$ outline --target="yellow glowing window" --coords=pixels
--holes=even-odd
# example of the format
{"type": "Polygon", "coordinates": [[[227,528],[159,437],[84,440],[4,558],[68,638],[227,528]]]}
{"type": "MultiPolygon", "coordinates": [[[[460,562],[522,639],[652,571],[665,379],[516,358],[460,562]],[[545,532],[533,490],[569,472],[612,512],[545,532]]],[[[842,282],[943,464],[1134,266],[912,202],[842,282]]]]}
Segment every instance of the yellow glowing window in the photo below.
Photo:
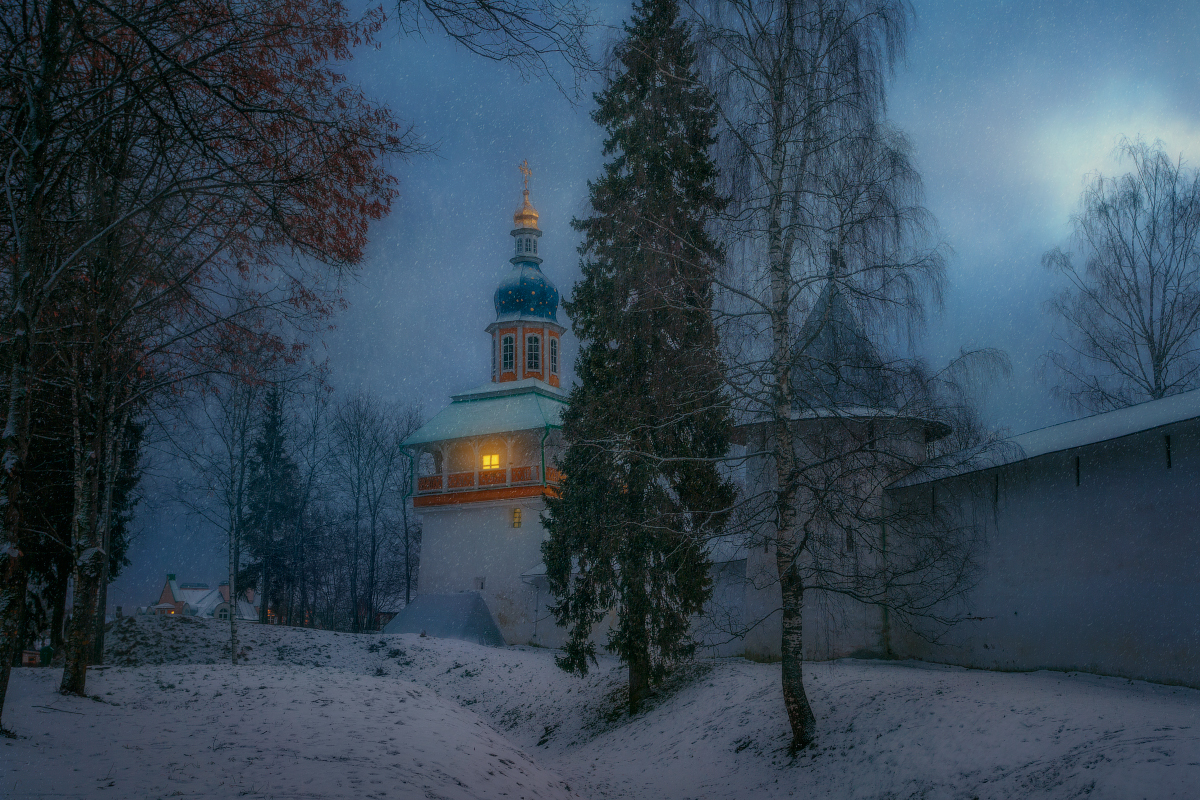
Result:
{"type": "Polygon", "coordinates": [[[484,470],[499,469],[499,454],[486,454],[482,456],[482,469],[484,470]]]}

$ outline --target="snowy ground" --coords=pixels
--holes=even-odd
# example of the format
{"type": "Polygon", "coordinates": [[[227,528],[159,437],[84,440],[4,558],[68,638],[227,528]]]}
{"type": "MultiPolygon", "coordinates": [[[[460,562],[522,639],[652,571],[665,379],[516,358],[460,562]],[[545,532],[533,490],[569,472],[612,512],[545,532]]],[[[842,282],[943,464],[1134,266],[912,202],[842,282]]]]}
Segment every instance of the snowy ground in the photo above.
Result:
{"type": "Polygon", "coordinates": [[[732,659],[700,664],[656,698],[646,712],[632,720],[619,713],[623,672],[610,660],[584,681],[561,673],[553,664],[553,651],[526,648],[495,649],[413,636],[364,636],[244,625],[245,667],[227,667],[226,628],[196,619],[142,618],[124,621],[109,637],[111,667],[88,677],[98,700],[59,697],[56,670],[14,669],[5,721],[22,738],[0,740],[0,797],[463,797],[708,798],[1151,798],[1200,797],[1200,691],[1109,678],[1061,673],[1006,674],[918,664],[850,660],[807,665],[807,687],[820,723],[820,747],[795,759],[788,758],[778,667],[732,659]]]}

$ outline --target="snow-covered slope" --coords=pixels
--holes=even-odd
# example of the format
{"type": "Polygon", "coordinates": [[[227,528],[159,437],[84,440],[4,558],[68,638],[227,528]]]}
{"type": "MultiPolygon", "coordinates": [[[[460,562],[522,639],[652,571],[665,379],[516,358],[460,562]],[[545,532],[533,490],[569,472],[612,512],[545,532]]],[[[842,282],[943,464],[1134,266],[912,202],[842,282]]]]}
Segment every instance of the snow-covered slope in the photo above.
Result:
{"type": "MultiPolygon", "coordinates": [[[[496,796],[472,793],[453,795],[450,776],[473,786],[501,786],[493,759],[512,761],[504,776],[517,796],[552,796],[569,788],[590,798],[929,798],[1196,797],[1200,779],[1200,691],[1084,675],[1052,673],[1007,674],[919,664],[846,660],[806,665],[806,684],[820,725],[819,748],[790,760],[777,667],[734,659],[699,663],[657,697],[646,712],[632,720],[620,713],[624,673],[606,658],[586,680],[567,675],[554,667],[552,651],[529,648],[495,649],[413,636],[355,635],[246,625],[241,627],[246,663],[236,672],[249,718],[266,709],[290,729],[287,755],[303,766],[319,738],[336,740],[344,753],[364,747],[373,755],[362,762],[323,761],[323,781],[343,780],[342,787],[325,788],[326,796],[350,796],[346,775],[364,772],[366,761],[397,764],[417,745],[465,741],[459,718],[448,710],[389,725],[390,716],[419,706],[395,704],[415,684],[469,709],[497,730],[475,729],[496,743],[484,758],[460,748],[437,765],[445,796],[496,796]],[[344,723],[291,715],[332,692],[343,707],[344,723]],[[524,751],[538,766],[518,759],[524,751]]],[[[204,716],[203,695],[229,672],[225,627],[213,622],[164,618],[125,620],[110,635],[110,663],[128,666],[107,670],[93,690],[117,680],[154,708],[198,691],[192,713],[204,716]]],[[[6,717],[16,729],[31,719],[53,731],[58,712],[32,710],[26,689],[48,690],[56,671],[13,670],[25,717],[6,717]]],[[[11,753],[43,763],[56,746],[33,737],[0,745],[1,762],[11,753]]],[[[234,762],[213,761],[230,777],[258,767],[248,749],[234,762]]],[[[95,717],[107,705],[40,695],[95,717]]],[[[109,763],[101,756],[85,761],[91,786],[99,786],[109,763]]],[[[159,717],[148,718],[133,744],[143,747],[159,717]]],[[[275,796],[305,796],[303,787],[290,785],[275,796]]],[[[111,737],[104,746],[113,751],[127,742],[111,737]]],[[[264,764],[272,758],[273,743],[263,747],[264,764]]],[[[79,724],[99,723],[97,718],[68,718],[79,724]]],[[[250,724],[245,736],[268,736],[250,724]]],[[[390,796],[405,796],[384,781],[390,796]]],[[[262,782],[257,796],[272,796],[262,782]]],[[[7,768],[0,789],[10,787],[7,768]]],[[[357,783],[362,797],[372,789],[357,783]]],[[[232,704],[223,713],[242,713],[232,704]]]]}

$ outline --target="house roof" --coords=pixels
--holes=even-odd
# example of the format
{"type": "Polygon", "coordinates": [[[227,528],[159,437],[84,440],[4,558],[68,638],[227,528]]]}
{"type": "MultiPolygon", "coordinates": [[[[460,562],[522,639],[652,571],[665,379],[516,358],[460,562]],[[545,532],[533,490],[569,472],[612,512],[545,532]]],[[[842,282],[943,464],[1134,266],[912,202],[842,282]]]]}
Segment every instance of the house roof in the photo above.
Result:
{"type": "Polygon", "coordinates": [[[1200,418],[1200,389],[1039,429],[1010,437],[1002,446],[951,464],[940,458],[893,484],[892,488],[921,484],[952,476],[965,474],[1116,439],[1171,424],[1200,418]]]}
{"type": "Polygon", "coordinates": [[[189,586],[185,586],[173,590],[174,597],[177,601],[181,601],[194,608],[199,608],[206,600],[211,595],[217,594],[219,599],[217,590],[211,589],[206,586],[202,588],[189,586]]]}
{"type": "Polygon", "coordinates": [[[561,426],[561,415],[566,406],[566,393],[535,379],[501,383],[489,383],[452,397],[453,402],[405,440],[404,445],[409,446],[482,435],[561,426]]]}

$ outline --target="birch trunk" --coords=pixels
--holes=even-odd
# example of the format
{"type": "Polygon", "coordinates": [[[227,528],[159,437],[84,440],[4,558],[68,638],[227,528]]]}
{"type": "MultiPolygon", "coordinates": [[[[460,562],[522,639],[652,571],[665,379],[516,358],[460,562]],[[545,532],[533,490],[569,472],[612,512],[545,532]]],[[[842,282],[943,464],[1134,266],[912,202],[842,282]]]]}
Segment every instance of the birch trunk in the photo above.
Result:
{"type": "Polygon", "coordinates": [[[74,580],[73,609],[66,642],[66,661],[59,692],[80,695],[86,695],[86,670],[91,661],[95,647],[95,616],[102,573],[108,557],[100,537],[98,512],[99,488],[99,454],[106,450],[104,423],[102,419],[94,419],[92,437],[85,436],[84,423],[87,416],[86,399],[79,374],[82,368],[75,360],[74,385],[72,392],[72,421],[75,455],[75,509],[72,518],[73,572],[74,580]]]}
{"type": "MultiPolygon", "coordinates": [[[[105,445],[102,492],[99,520],[102,544],[105,557],[102,564],[97,603],[98,613],[96,621],[95,640],[92,663],[103,664],[106,621],[107,597],[107,588],[110,578],[111,561],[109,556],[112,534],[112,508],[116,482],[119,478],[120,464],[120,451],[119,442],[123,442],[127,416],[122,416],[109,429],[105,439],[105,445]]],[[[105,421],[114,419],[115,411],[110,403],[105,416],[105,421]]]]}
{"type": "Polygon", "coordinates": [[[797,568],[800,547],[797,540],[796,513],[797,460],[792,419],[793,401],[790,314],[793,288],[792,273],[792,237],[785,234],[784,215],[784,173],[786,157],[783,133],[776,133],[771,155],[771,190],[767,216],[768,256],[770,275],[773,380],[775,384],[775,406],[773,410],[773,456],[776,470],[775,511],[776,528],[774,537],[782,601],[781,669],[783,695],[792,733],[791,752],[810,746],[815,739],[815,719],[803,687],[803,630],[802,625],[803,587],[797,568]]]}

